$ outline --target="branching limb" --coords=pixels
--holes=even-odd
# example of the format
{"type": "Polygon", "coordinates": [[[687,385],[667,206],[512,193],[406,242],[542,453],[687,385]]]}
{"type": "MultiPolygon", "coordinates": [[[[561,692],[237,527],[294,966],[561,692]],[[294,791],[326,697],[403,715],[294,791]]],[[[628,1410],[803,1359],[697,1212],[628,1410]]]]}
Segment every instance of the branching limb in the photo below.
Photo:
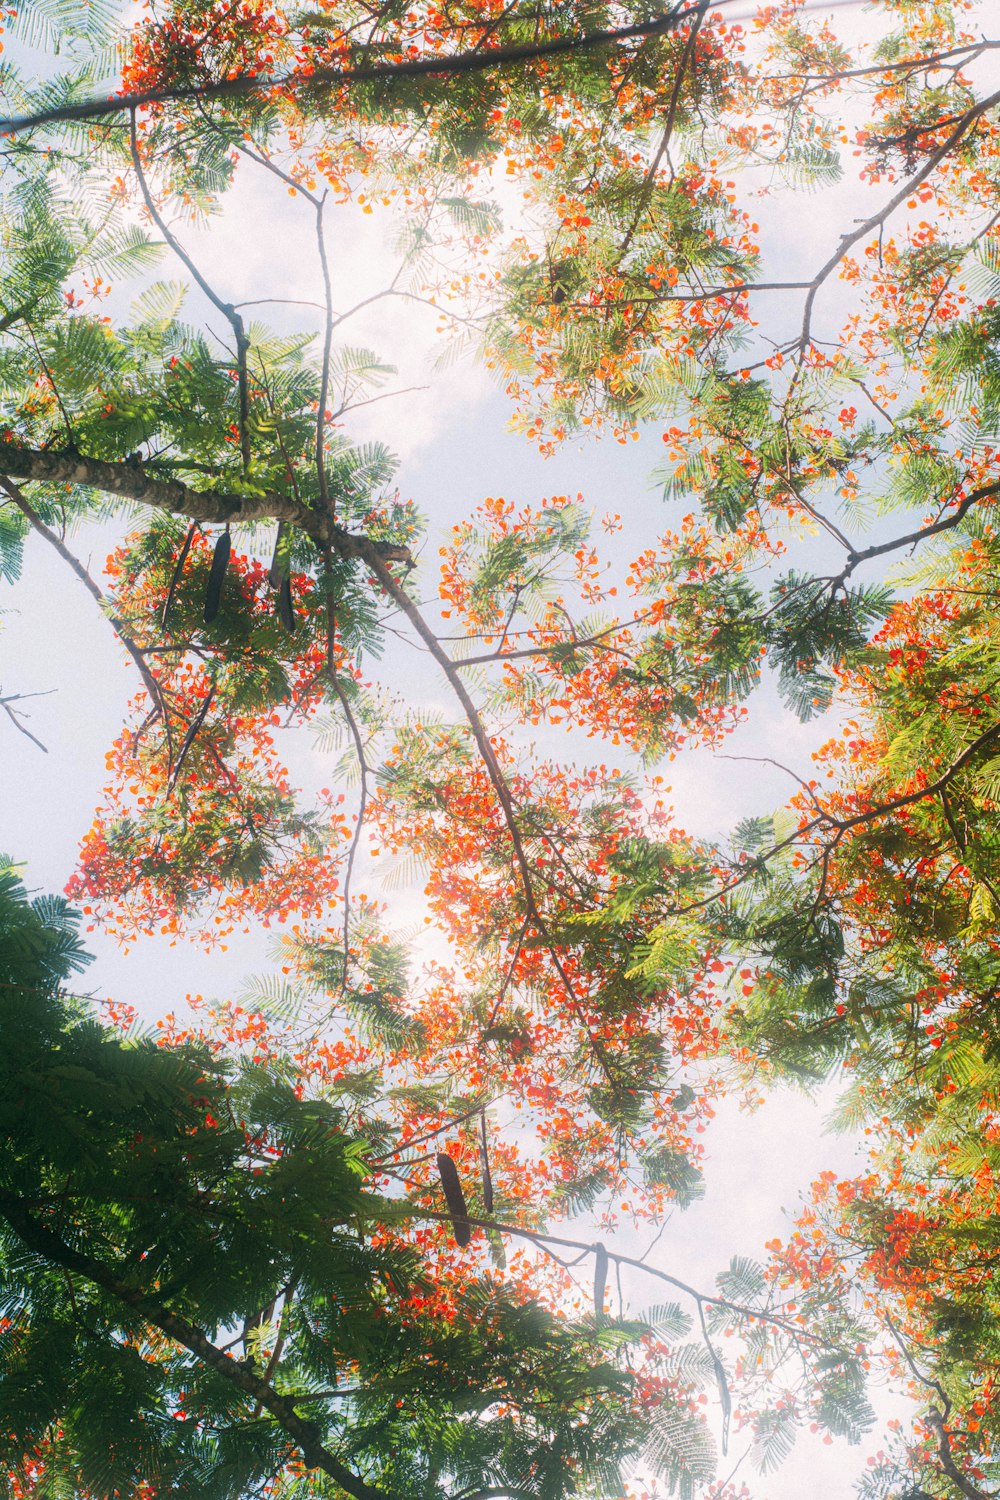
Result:
{"type": "Polygon", "coordinates": [[[872,559],[919,543],[932,536],[940,534],[956,527],[970,510],[983,501],[1000,495],[1000,481],[971,490],[952,510],[939,520],[890,541],[873,545],[860,551],[850,550],[846,567],[836,580],[834,584],[844,583],[857,566],[872,559]]]}
{"type": "Polygon", "coordinates": [[[153,103],[233,98],[285,88],[348,88],[355,84],[419,77],[442,77],[481,72],[611,46],[624,41],[649,39],[667,34],[698,13],[702,0],[696,5],[679,4],[669,13],[646,22],[531,43],[422,58],[395,64],[375,63],[349,67],[318,68],[307,75],[294,72],[275,76],[241,75],[211,83],[149,89],[40,110],[29,115],[0,119],[0,134],[12,134],[57,121],[106,118],[153,103]]]}
{"type": "Polygon", "coordinates": [[[884,225],[894,211],[906,201],[963,139],[969,130],[981,117],[1000,104],[1000,89],[985,98],[962,115],[955,129],[938,148],[929,156],[921,169],[911,177],[883,207],[860,224],[858,228],[842,237],[838,247],[815,275],[805,301],[802,325],[797,343],[801,354],[810,342],[812,311],[820,288],[841,263],[853,246],[884,225]]]}
{"type": "Polygon", "coordinates": [[[336,524],[329,515],[311,508],[293,496],[275,492],[241,495],[198,491],[177,480],[155,477],[141,464],[110,461],[0,443],[0,475],[29,481],[86,486],[194,521],[218,525],[250,523],[263,520],[285,520],[322,546],[328,546],[342,558],[368,560],[372,557],[409,563],[412,559],[408,548],[354,535],[336,524]]]}
{"type": "Polygon", "coordinates": [[[129,134],[131,157],[145,204],[150,215],[166,242],[188,271],[202,292],[227,320],[233,330],[237,366],[240,443],[244,474],[249,470],[251,455],[249,428],[249,382],[247,358],[249,343],[242,316],[234,306],[220,298],[198,269],[195,263],[181,245],[158,210],[147,183],[138,146],[135,109],[130,112],[129,134]]]}
{"type": "MultiPolygon", "coordinates": [[[[443,1123],[425,1134],[404,1142],[401,1148],[408,1151],[433,1139],[442,1133],[480,1114],[482,1110],[494,1103],[496,1099],[491,1099],[479,1102],[471,1108],[456,1116],[451,1117],[443,1123]]],[[[367,1158],[370,1163],[377,1164],[388,1160],[395,1154],[395,1150],[375,1157],[367,1158]]]]}
{"type": "Polygon", "coordinates": [[[232,1359],[213,1343],[199,1327],[151,1294],[131,1284],[101,1262],[67,1245],[61,1237],[32,1217],[17,1198],[4,1193],[0,1195],[0,1213],[30,1251],[48,1263],[81,1276],[136,1313],[213,1370],[218,1376],[268,1411],[301,1452],[306,1466],[324,1472],[355,1500],[394,1500],[390,1493],[373,1486],[342,1464],[321,1442],[316,1424],[297,1415],[295,1398],[278,1394],[249,1361],[232,1359]]]}
{"type": "MultiPolygon", "coordinates": [[[[818,1337],[777,1314],[745,1305],[721,1296],[704,1293],[690,1284],[639,1259],[602,1246],[597,1242],[587,1242],[554,1235],[495,1220],[468,1216],[468,1223],[475,1227],[529,1240],[543,1248],[552,1245],[589,1254],[603,1248],[609,1262],[638,1270],[667,1284],[694,1300],[700,1307],[715,1306],[731,1312],[738,1317],[751,1319],[777,1328],[789,1335],[797,1342],[822,1343],[818,1337]]],[[[451,1216],[414,1206],[409,1211],[413,1217],[446,1224],[452,1224],[451,1216]]]]}
{"type": "Polygon", "coordinates": [[[382,556],[373,550],[365,559],[379,583],[411,623],[444,673],[465,714],[481,757],[499,802],[511,842],[528,913],[544,940],[552,962],[573,1010],[609,1083],[615,1082],[611,1058],[601,1040],[593,1034],[573,985],[549,933],[548,925],[538,906],[531,868],[524,845],[511,792],[491,739],[481,717],[457,669],[416,606],[396,579],[382,556]]]}
{"type": "Polygon", "coordinates": [[[29,522],[34,530],[46,540],[70,567],[102,609],[138,670],[153,702],[163,719],[165,725],[169,730],[169,714],[158,683],[136,643],[122,620],[113,611],[108,600],[89,573],[54,531],[48,527],[17,485],[7,479],[0,477],[0,486],[29,522]]]}
{"type": "Polygon", "coordinates": [[[696,7],[692,25],[673,81],[664,130],[639,192],[637,208],[618,253],[620,258],[626,254],[645,213],[656,183],[656,176],[668,147],[674,129],[683,81],[692,60],[699,30],[706,14],[708,0],[700,0],[696,7]]]}
{"type": "Polygon", "coordinates": [[[22,711],[12,707],[13,704],[26,698],[48,695],[41,693],[13,694],[0,697],[0,705],[16,729],[38,747],[44,753],[48,753],[47,747],[21,722],[23,715],[22,711]]]}

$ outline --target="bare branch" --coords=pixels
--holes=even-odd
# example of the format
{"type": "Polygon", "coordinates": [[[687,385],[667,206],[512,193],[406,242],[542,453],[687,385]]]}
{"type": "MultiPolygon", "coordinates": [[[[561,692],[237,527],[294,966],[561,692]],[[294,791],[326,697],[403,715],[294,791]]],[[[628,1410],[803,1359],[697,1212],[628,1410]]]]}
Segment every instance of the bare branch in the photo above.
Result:
{"type": "Polygon", "coordinates": [[[43,520],[18,487],[8,479],[0,478],[0,486],[26,518],[36,532],[46,540],[71,568],[101,607],[138,670],[154,704],[167,725],[168,713],[158,682],[123,621],[114,613],[108,600],[86,569],[51,528],[43,520]]]}
{"type": "Polygon", "coordinates": [[[33,743],[44,753],[48,753],[47,747],[21,722],[23,716],[21,711],[13,708],[12,704],[21,700],[26,697],[42,696],[45,694],[13,694],[5,696],[0,696],[0,705],[16,729],[33,743]]]}
{"type": "Polygon", "coordinates": [[[929,157],[920,170],[907,180],[903,185],[883,207],[859,225],[857,229],[843,236],[837,249],[827,260],[814,277],[804,305],[802,326],[797,343],[800,351],[804,351],[810,340],[812,310],[819,290],[854,245],[882,226],[895,210],[922,184],[961,141],[973,124],[1000,103],[1000,89],[969,109],[962,117],[955,129],[929,157]]]}

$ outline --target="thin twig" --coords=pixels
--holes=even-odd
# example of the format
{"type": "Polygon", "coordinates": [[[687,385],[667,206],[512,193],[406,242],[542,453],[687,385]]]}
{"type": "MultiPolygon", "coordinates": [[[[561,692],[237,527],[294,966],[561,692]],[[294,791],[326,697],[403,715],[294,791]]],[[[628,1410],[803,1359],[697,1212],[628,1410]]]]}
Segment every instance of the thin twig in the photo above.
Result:
{"type": "Polygon", "coordinates": [[[42,741],[29,730],[21,721],[22,716],[20,711],[13,709],[11,705],[15,702],[27,697],[43,696],[48,694],[38,693],[31,694],[16,694],[0,697],[0,705],[16,729],[33,743],[44,753],[48,753],[47,748],[42,741]]]}
{"type": "Polygon", "coordinates": [[[655,186],[657,173],[664,155],[668,148],[675,124],[683,80],[693,55],[698,33],[705,16],[709,0],[699,0],[688,36],[673,81],[665,125],[662,136],[639,191],[636,210],[618,253],[619,259],[626,254],[646,210],[655,186]]]}
{"type": "Polygon", "coordinates": [[[892,197],[883,207],[867,219],[855,230],[842,236],[838,247],[816,274],[812,282],[804,304],[802,326],[797,342],[800,352],[804,352],[810,340],[811,318],[816,297],[823,284],[843,260],[853,246],[877,229],[881,229],[889,217],[922,184],[961,141],[972,125],[1000,102],[1000,89],[991,94],[967,111],[956,128],[924,164],[892,197]]]}
{"type": "Polygon", "coordinates": [[[247,360],[249,344],[242,316],[233,304],[225,302],[215,291],[200,272],[191,257],[183,248],[157,208],[147,183],[138,146],[135,108],[130,111],[129,137],[131,157],[145,204],[150,215],[166,242],[181,261],[202,292],[230,324],[235,338],[238,388],[239,432],[244,474],[248,471],[251,459],[249,425],[249,382],[247,360]]]}
{"type": "Polygon", "coordinates": [[[394,576],[382,556],[373,551],[365,559],[380,584],[411,623],[444,673],[464,711],[482,760],[497,797],[511,841],[527,910],[542,937],[566,995],[608,1082],[614,1085],[614,1075],[610,1057],[601,1040],[593,1034],[573,985],[551,937],[547,923],[537,903],[532,872],[518,824],[514,802],[493,743],[456,667],[417,607],[394,576]]]}
{"type": "Polygon", "coordinates": [[[8,478],[0,477],[0,486],[26,518],[34,530],[48,542],[70,567],[94,598],[109,621],[138,670],[154,704],[163,718],[165,726],[169,729],[168,713],[159,684],[123,621],[114,611],[110,602],[85,568],[55,532],[45,523],[18,486],[8,478]]]}

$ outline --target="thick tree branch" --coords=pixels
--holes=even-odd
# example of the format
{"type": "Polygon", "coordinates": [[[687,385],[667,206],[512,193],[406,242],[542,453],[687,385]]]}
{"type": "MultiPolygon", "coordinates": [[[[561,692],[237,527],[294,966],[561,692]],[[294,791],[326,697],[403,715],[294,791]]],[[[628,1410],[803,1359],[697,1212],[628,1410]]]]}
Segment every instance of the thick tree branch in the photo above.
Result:
{"type": "Polygon", "coordinates": [[[252,1361],[235,1361],[214,1344],[200,1328],[145,1291],[120,1278],[103,1263],[67,1245],[57,1233],[37,1221],[16,1198],[0,1192],[0,1213],[26,1246],[41,1259],[87,1279],[188,1350],[223,1379],[265,1408],[301,1451],[307,1467],[327,1473],[353,1500],[393,1500],[391,1494],[372,1486],[339,1462],[321,1442],[317,1425],[297,1415],[295,1399],[278,1394],[267,1381],[258,1375],[252,1361]]]}
{"type": "Polygon", "coordinates": [[[322,546],[328,546],[342,558],[411,562],[410,549],[350,533],[321,512],[288,495],[272,492],[240,495],[195,490],[180,481],[155,477],[139,464],[110,461],[28,448],[0,442],[0,474],[27,481],[85,486],[195,521],[218,525],[250,523],[265,520],[287,521],[322,546]]]}
{"type": "Polygon", "coordinates": [[[25,116],[0,118],[0,134],[12,134],[44,124],[73,120],[106,118],[144,105],[202,99],[222,99],[291,88],[349,87],[353,84],[420,77],[443,77],[478,72],[611,46],[619,42],[648,39],[667,34],[687,19],[697,14],[703,0],[696,5],[678,5],[674,10],[651,21],[539,42],[416,59],[408,62],[363,64],[353,67],[318,68],[308,75],[295,72],[271,76],[245,75],[209,83],[150,89],[41,110],[25,116]]]}
{"type": "Polygon", "coordinates": [[[920,542],[928,538],[954,528],[970,510],[982,501],[1000,496],[1000,481],[971,490],[957,505],[938,521],[886,542],[860,550],[851,549],[848,554],[848,566],[835,582],[842,583],[859,564],[920,542]]]}
{"type": "Polygon", "coordinates": [[[931,1407],[927,1414],[926,1421],[938,1437],[938,1451],[942,1468],[952,1482],[968,1500],[993,1500],[993,1495],[977,1487],[964,1475],[955,1463],[951,1448],[950,1437],[941,1414],[936,1408],[931,1407]]]}

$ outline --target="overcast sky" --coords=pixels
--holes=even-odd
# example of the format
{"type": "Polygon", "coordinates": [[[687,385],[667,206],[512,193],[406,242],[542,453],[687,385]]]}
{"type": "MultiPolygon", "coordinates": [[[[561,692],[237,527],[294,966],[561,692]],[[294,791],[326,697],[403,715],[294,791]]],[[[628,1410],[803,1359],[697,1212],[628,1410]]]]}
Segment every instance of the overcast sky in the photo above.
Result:
{"type": "MultiPolygon", "coordinates": [[[[547,495],[579,492],[597,515],[620,511],[626,523],[622,544],[640,546],[677,520],[649,480],[662,450],[657,429],[622,448],[610,438],[568,443],[548,460],[506,429],[510,406],[473,358],[435,374],[432,363],[441,346],[433,312],[380,303],[349,325],[348,341],[367,344],[400,365],[399,387],[428,386],[364,410],[348,435],[385,440],[400,456],[399,485],[429,519],[424,591],[433,588],[436,550],[447,528],[490,494],[532,504],[547,495]]],[[[0,848],[26,863],[29,882],[39,889],[61,890],[74,867],[79,841],[90,822],[104,782],[104,753],[120,730],[126,703],[138,684],[106,621],[61,560],[32,537],[21,582],[0,597],[0,692],[47,693],[30,703],[30,728],[48,747],[44,755],[0,718],[0,848]]],[[[759,1254],[765,1240],[785,1230],[782,1213],[821,1168],[851,1171],[855,1144],[823,1133],[829,1094],[817,1104],[785,1090],[751,1117],[724,1106],[710,1135],[706,1198],[671,1222],[652,1255],[655,1264],[705,1287],[733,1253],[759,1254]]],[[[234,301],[273,294],[315,300],[322,294],[305,211],[266,175],[250,167],[207,230],[184,230],[184,241],[213,285],[234,301]]],[[[95,993],[129,1001],[152,1020],[193,991],[221,998],[237,993],[248,974],[268,964],[269,941],[262,933],[234,939],[225,955],[153,938],[136,943],[127,955],[97,932],[88,939],[95,961],[84,981],[95,993]]],[[[772,810],[789,792],[779,773],[696,754],[681,757],[666,769],[679,824],[694,834],[722,835],[743,815],[772,810]]],[[[846,223],[870,211],[870,198],[849,178],[838,189],[807,199],[780,194],[759,204],[771,271],[783,276],[810,273],[826,258],[846,223]]],[[[341,305],[381,289],[392,275],[392,227],[386,219],[343,208],[331,214],[330,245],[341,305]]],[[[805,1488],[832,1497],[846,1494],[864,1454],[804,1439],[786,1468],[765,1480],[741,1469],[755,1496],[799,1500],[805,1488]]],[[[830,726],[797,724],[767,690],[753,706],[750,723],[726,748],[748,754],[775,754],[801,771],[830,726]]],[[[388,667],[400,690],[453,714],[444,688],[402,643],[388,667]]],[[[97,575],[116,537],[104,527],[76,534],[72,544],[97,575]]],[[[323,760],[303,740],[295,751],[304,770],[323,776],[323,760]]],[[[865,15],[838,9],[834,26],[857,33],[865,15]]],[[[842,294],[834,283],[825,295],[824,316],[834,326],[842,294]]],[[[399,899],[406,913],[420,910],[421,895],[417,886],[399,899]]],[[[661,1289],[632,1287],[634,1299],[661,1300],[661,1289]]],[[[767,319],[783,316],[761,300],[755,305],[767,319]]],[[[161,275],[179,278],[182,269],[164,262],[161,275]]]]}

